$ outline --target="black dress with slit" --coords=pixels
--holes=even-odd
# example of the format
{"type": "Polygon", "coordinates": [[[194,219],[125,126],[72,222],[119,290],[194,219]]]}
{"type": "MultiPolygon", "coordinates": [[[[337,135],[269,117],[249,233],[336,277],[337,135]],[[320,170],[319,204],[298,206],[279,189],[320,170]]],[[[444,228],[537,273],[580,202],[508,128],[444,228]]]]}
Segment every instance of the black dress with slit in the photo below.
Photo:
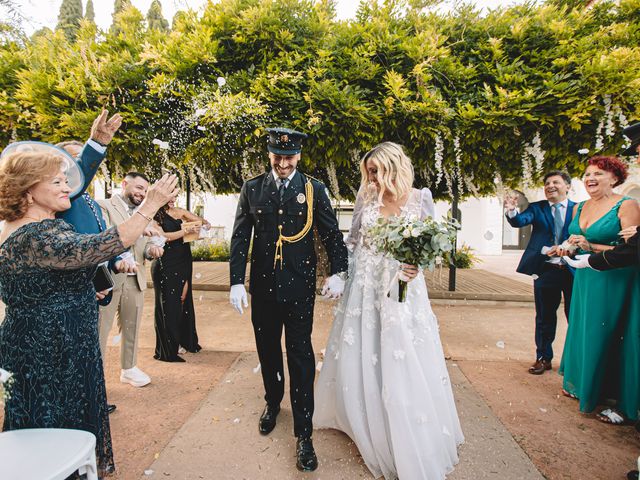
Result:
{"type": "MultiPolygon", "coordinates": [[[[195,353],[201,350],[198,340],[195,322],[195,315],[192,292],[192,256],[189,243],[185,243],[181,238],[166,243],[164,247],[164,253],[162,257],[153,261],[151,270],[155,293],[155,321],[156,343],[154,358],[161,361],[176,362],[185,361],[177,355],[180,345],[189,352],[195,353]],[[188,288],[185,300],[181,302],[181,295],[186,281],[188,288]]],[[[163,210],[156,219],[165,232],[175,232],[180,230],[182,221],[172,217],[163,210]]]]}

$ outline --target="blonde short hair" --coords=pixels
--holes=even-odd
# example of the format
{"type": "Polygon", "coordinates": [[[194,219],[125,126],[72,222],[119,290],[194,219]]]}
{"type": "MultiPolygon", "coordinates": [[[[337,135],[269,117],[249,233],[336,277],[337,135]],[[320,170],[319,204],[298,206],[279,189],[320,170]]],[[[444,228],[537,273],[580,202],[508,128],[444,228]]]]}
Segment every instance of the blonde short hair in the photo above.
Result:
{"type": "Polygon", "coordinates": [[[0,160],[0,220],[13,221],[20,219],[26,214],[28,207],[27,191],[35,185],[50,178],[60,171],[64,161],[62,157],[52,154],[28,151],[12,153],[0,160]]]}
{"type": "Polygon", "coordinates": [[[401,198],[412,190],[414,178],[414,170],[410,158],[405,154],[402,146],[392,142],[383,142],[372,149],[363,156],[360,166],[361,174],[361,191],[366,191],[368,183],[367,161],[371,160],[377,169],[377,179],[379,187],[378,197],[378,201],[381,202],[383,197],[386,192],[390,192],[395,200],[401,198]]]}

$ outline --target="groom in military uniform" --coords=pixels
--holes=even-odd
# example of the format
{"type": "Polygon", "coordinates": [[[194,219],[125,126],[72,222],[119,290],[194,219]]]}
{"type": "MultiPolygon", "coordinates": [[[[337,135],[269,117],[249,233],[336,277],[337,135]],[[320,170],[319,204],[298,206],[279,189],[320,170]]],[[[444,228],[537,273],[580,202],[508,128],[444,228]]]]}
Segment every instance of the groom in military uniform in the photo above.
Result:
{"type": "Polygon", "coordinates": [[[264,383],[266,405],[259,422],[259,432],[265,436],[274,429],[284,393],[284,375],[281,336],[284,327],[296,445],[297,468],[302,471],[314,471],[317,467],[317,460],[311,439],[314,404],[313,389],[315,373],[315,360],[311,340],[316,282],[316,256],[313,239],[315,227],[326,249],[331,266],[331,275],[325,283],[322,293],[336,299],[343,293],[347,269],[347,251],[325,187],[322,183],[297,171],[297,166],[306,134],[283,128],[268,129],[268,146],[271,170],[245,182],[240,195],[231,242],[230,269],[231,288],[230,301],[240,314],[248,305],[244,286],[246,266],[250,243],[253,237],[250,274],[251,316],[264,383]]]}

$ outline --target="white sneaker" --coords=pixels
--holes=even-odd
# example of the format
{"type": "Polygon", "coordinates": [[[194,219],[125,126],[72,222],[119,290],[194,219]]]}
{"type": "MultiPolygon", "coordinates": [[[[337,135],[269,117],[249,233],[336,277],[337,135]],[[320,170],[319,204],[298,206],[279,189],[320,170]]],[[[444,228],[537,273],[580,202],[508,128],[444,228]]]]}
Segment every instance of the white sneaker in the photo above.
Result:
{"type": "Polygon", "coordinates": [[[120,381],[123,383],[128,383],[135,387],[141,387],[145,386],[151,382],[151,380],[149,376],[138,368],[135,366],[129,369],[121,369],[120,381]]]}

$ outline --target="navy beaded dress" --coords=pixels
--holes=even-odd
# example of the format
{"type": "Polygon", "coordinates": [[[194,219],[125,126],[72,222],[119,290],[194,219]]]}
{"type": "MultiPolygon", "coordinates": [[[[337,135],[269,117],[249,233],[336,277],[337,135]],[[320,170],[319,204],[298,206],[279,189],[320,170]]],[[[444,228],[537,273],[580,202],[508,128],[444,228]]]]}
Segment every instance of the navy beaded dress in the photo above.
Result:
{"type": "Polygon", "coordinates": [[[79,234],[61,218],[27,224],[14,231],[0,246],[0,297],[6,305],[5,319],[0,326],[0,366],[15,375],[9,398],[6,402],[3,430],[30,428],[68,428],[89,431],[97,437],[96,452],[99,476],[114,471],[114,466],[103,367],[98,338],[98,311],[92,279],[97,265],[125,251],[115,227],[96,235],[79,234]]]}

